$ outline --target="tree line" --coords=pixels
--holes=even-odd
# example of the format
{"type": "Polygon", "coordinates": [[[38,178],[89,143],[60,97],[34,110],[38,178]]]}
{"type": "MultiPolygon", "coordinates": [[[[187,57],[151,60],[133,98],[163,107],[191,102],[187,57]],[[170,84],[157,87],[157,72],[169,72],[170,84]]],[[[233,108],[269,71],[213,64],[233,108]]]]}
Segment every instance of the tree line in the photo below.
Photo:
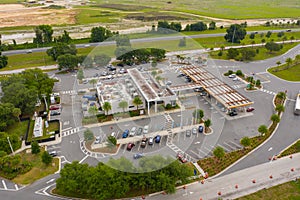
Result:
{"type": "Polygon", "coordinates": [[[128,197],[133,192],[141,194],[144,194],[163,190],[169,193],[175,193],[175,185],[180,180],[183,184],[187,182],[187,178],[192,175],[192,171],[185,165],[180,164],[180,163],[169,158],[164,158],[160,156],[155,156],[150,158],[145,157],[140,160],[140,167],[134,167],[132,163],[123,157],[117,160],[110,159],[107,165],[100,163],[95,167],[89,166],[86,164],[81,164],[77,161],[70,164],[66,164],[60,173],[61,177],[57,181],[56,191],[60,194],[72,196],[82,197],[103,200],[108,199],[128,197]]]}

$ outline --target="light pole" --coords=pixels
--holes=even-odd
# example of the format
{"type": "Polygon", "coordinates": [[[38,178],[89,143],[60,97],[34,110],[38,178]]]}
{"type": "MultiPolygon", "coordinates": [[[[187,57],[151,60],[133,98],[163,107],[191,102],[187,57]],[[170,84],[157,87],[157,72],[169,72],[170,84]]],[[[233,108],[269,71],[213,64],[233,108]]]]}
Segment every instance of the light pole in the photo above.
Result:
{"type": "Polygon", "coordinates": [[[14,156],[15,154],[10,141],[9,136],[7,136],[7,139],[10,147],[13,154],[14,156]]]}

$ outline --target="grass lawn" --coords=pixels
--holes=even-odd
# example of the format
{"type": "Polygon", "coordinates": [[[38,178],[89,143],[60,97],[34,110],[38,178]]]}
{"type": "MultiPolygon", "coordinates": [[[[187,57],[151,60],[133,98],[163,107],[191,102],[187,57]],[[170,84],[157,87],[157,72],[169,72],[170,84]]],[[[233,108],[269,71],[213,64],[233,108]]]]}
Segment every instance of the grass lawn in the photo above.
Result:
{"type": "Polygon", "coordinates": [[[47,55],[46,52],[37,52],[29,54],[24,54],[12,55],[8,56],[8,65],[4,68],[0,69],[0,71],[12,70],[26,68],[36,67],[40,66],[51,65],[55,64],[55,61],[51,60],[53,59],[47,55]]]}
{"type": "Polygon", "coordinates": [[[289,155],[300,152],[300,140],[298,140],[295,144],[290,147],[283,152],[281,153],[279,157],[283,157],[289,155]]]}
{"type": "Polygon", "coordinates": [[[41,155],[44,150],[42,148],[41,151],[39,154],[36,155],[32,154],[31,153],[30,149],[28,154],[26,151],[21,152],[21,156],[23,160],[30,161],[28,162],[32,163],[33,167],[30,171],[22,175],[20,175],[13,179],[13,181],[20,184],[24,184],[24,185],[32,183],[37,180],[54,173],[58,170],[59,166],[59,162],[58,158],[53,158],[52,164],[46,165],[42,162],[41,155]]]}
{"type": "Polygon", "coordinates": [[[24,2],[25,1],[17,0],[1,0],[1,4],[12,4],[24,2]]]}
{"type": "MultiPolygon", "coordinates": [[[[279,71],[275,71],[273,70],[279,67],[276,67],[268,69],[268,73],[269,72],[274,75],[285,80],[292,81],[300,81],[300,64],[296,65],[287,69],[279,71]]],[[[280,65],[279,69],[281,67],[280,65]]]]}
{"type": "MultiPolygon", "coordinates": [[[[256,55],[252,60],[262,60],[278,56],[283,54],[289,50],[290,49],[294,47],[300,43],[286,43],[280,51],[269,53],[269,51],[264,47],[253,47],[254,49],[259,49],[259,53],[257,54],[256,55]]],[[[218,56],[219,51],[215,51],[211,52],[210,53],[211,58],[218,59],[220,59],[229,60],[227,56],[227,50],[224,50],[222,56],[218,56]]],[[[300,74],[297,75],[300,77],[300,74]]],[[[252,48],[252,47],[248,47],[248,48],[252,48]]],[[[299,70],[300,72],[300,69],[299,70]]]]}
{"type": "Polygon", "coordinates": [[[289,182],[276,186],[272,187],[268,189],[261,190],[255,193],[236,199],[239,200],[262,200],[260,199],[267,200],[299,200],[300,198],[300,182],[299,180],[297,181],[293,181],[289,182]]]}
{"type": "Polygon", "coordinates": [[[7,133],[15,133],[21,137],[21,136],[25,136],[27,129],[28,123],[29,121],[27,120],[25,121],[17,122],[13,125],[8,127],[6,130],[7,133]]]}
{"type": "Polygon", "coordinates": [[[79,24],[99,23],[114,23],[119,21],[119,18],[123,15],[121,14],[116,12],[112,12],[101,9],[94,7],[81,7],[83,8],[78,8],[76,9],[78,13],[76,16],[76,23],[79,24]]]}

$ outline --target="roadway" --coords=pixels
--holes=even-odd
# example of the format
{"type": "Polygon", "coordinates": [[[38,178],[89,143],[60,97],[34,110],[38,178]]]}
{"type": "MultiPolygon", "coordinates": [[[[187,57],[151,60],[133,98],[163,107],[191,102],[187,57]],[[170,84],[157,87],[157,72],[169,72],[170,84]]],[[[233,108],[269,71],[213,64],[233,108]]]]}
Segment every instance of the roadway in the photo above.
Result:
{"type": "MultiPolygon", "coordinates": [[[[194,38],[203,38],[216,37],[225,36],[226,33],[222,33],[204,34],[190,35],[186,35],[180,32],[173,36],[155,37],[132,39],[130,41],[131,43],[150,42],[164,41],[173,40],[178,40],[183,38],[181,37],[194,38]]],[[[104,41],[102,42],[93,43],[75,44],[76,48],[83,48],[101,46],[107,46],[114,45],[116,41],[104,41]]],[[[2,54],[7,56],[10,55],[20,54],[24,54],[28,53],[28,49],[23,49],[25,50],[17,50],[3,51],[2,54]]],[[[42,47],[40,48],[36,48],[30,49],[30,52],[44,52],[51,48],[52,47],[42,47]]],[[[258,34],[263,33],[267,33],[268,31],[269,30],[266,30],[262,31],[248,31],[247,34],[249,34],[257,32],[258,34]]],[[[275,33],[280,32],[286,30],[270,30],[275,33]]],[[[294,29],[291,31],[296,32],[300,31],[300,29],[294,29]]]]}

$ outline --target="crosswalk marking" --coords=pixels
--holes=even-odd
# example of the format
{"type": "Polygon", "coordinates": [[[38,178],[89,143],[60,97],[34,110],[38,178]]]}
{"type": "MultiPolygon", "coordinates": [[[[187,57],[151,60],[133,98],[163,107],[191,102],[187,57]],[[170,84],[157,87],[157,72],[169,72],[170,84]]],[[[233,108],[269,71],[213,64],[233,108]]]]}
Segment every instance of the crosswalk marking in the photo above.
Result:
{"type": "Polygon", "coordinates": [[[75,94],[77,92],[73,90],[69,90],[67,91],[61,91],[62,94],[75,94]]]}
{"type": "Polygon", "coordinates": [[[275,92],[264,89],[260,88],[259,90],[265,93],[273,95],[277,95],[276,94],[275,92]]]}
{"type": "Polygon", "coordinates": [[[80,127],[75,128],[70,130],[64,131],[62,133],[62,137],[64,137],[70,135],[71,135],[80,131],[80,127]]]}
{"type": "Polygon", "coordinates": [[[7,190],[7,188],[6,184],[4,180],[2,180],[2,184],[5,190],[7,190]]]}

